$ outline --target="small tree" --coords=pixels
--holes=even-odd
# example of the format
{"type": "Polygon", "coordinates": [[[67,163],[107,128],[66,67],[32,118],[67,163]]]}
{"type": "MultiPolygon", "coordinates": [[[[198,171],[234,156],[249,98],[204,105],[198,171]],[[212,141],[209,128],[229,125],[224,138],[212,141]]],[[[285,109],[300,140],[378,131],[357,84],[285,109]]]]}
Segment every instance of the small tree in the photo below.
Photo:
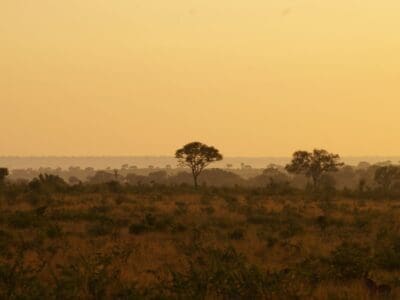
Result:
{"type": "Polygon", "coordinates": [[[375,172],[374,178],[376,182],[380,185],[384,193],[387,194],[389,190],[394,182],[396,180],[400,178],[400,172],[399,167],[391,165],[387,165],[389,166],[382,166],[377,168],[375,172]]]}
{"type": "Polygon", "coordinates": [[[193,142],[186,145],[182,148],[176,151],[175,156],[178,160],[179,166],[185,166],[190,168],[192,173],[195,188],[199,187],[198,186],[198,177],[203,170],[210,164],[214,162],[222,160],[223,156],[219,152],[219,150],[211,146],[208,146],[202,143],[198,142],[193,142]]]}
{"type": "Polygon", "coordinates": [[[338,170],[338,167],[343,165],[343,163],[339,162],[340,158],[339,155],[330,153],[325,150],[321,149],[314,149],[313,152],[302,151],[298,151],[293,154],[292,160],[290,164],[286,165],[286,170],[291,173],[298,174],[303,174],[307,177],[312,179],[313,186],[314,190],[318,189],[321,179],[324,174],[328,172],[334,172],[338,170]]]}
{"type": "Polygon", "coordinates": [[[8,177],[9,173],[9,172],[7,168],[0,168],[0,183],[1,185],[4,181],[7,175],[8,177]]]}

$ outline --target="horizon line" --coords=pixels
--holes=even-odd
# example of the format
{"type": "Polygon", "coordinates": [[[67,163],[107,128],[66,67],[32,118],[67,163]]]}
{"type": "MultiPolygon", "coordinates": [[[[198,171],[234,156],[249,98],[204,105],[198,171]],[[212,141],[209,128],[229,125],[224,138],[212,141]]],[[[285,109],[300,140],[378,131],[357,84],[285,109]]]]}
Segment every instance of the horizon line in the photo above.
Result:
{"type": "MultiPolygon", "coordinates": [[[[172,155],[0,155],[0,158],[123,158],[127,157],[146,158],[176,158],[172,155]]],[[[234,155],[230,156],[228,155],[223,158],[289,158],[293,155],[266,155],[262,156],[240,155],[234,155]]],[[[385,155],[381,154],[371,155],[373,154],[367,155],[340,155],[339,153],[340,157],[353,158],[360,158],[373,157],[377,158],[381,157],[383,158],[398,157],[400,158],[400,154],[394,155],[385,155]]]]}

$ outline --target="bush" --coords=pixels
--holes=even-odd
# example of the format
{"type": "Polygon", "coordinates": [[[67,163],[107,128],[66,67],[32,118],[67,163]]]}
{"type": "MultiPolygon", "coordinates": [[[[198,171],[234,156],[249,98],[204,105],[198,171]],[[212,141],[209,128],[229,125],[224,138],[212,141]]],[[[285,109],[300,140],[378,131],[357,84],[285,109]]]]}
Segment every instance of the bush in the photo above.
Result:
{"type": "Polygon", "coordinates": [[[23,229],[39,227],[42,225],[42,219],[35,214],[34,212],[28,211],[18,211],[13,214],[12,214],[8,217],[8,221],[9,225],[17,229],[23,229]]]}
{"type": "Polygon", "coordinates": [[[386,270],[391,271],[400,270],[400,236],[397,236],[393,238],[387,243],[380,244],[375,254],[374,258],[374,262],[380,267],[386,270]]]}
{"type": "Polygon", "coordinates": [[[0,255],[3,255],[8,254],[9,247],[11,242],[13,238],[12,235],[7,232],[3,230],[0,230],[0,255]]]}
{"type": "Polygon", "coordinates": [[[154,231],[163,231],[167,230],[174,224],[171,217],[168,215],[157,215],[157,216],[151,213],[147,213],[143,219],[142,222],[137,222],[131,225],[128,231],[132,234],[141,234],[145,232],[154,231]]]}
{"type": "Polygon", "coordinates": [[[329,229],[327,228],[334,227],[339,228],[344,226],[345,225],[343,221],[343,220],[336,218],[330,217],[332,216],[321,215],[316,218],[314,222],[319,228],[319,229],[323,231],[329,229]]]}
{"type": "Polygon", "coordinates": [[[170,229],[172,233],[176,233],[183,232],[187,230],[187,226],[179,222],[171,224],[170,229]]]}
{"type": "Polygon", "coordinates": [[[243,229],[237,229],[233,230],[233,231],[229,233],[229,238],[232,240],[240,240],[244,239],[245,233],[243,229]]]}
{"type": "Polygon", "coordinates": [[[321,230],[325,230],[328,225],[328,221],[326,216],[322,215],[320,216],[318,216],[315,221],[317,225],[321,230]]]}
{"type": "Polygon", "coordinates": [[[147,224],[139,223],[134,223],[136,224],[132,224],[129,228],[129,232],[132,234],[134,234],[138,235],[144,233],[148,231],[148,226],[145,225],[147,224]]]}
{"type": "Polygon", "coordinates": [[[303,228],[298,220],[294,219],[288,219],[286,223],[284,224],[283,225],[284,228],[279,232],[280,236],[285,239],[288,238],[290,238],[294,236],[303,232],[303,228]]]}
{"type": "Polygon", "coordinates": [[[370,267],[369,248],[364,248],[356,244],[350,243],[351,244],[345,243],[336,248],[332,253],[330,258],[330,262],[332,269],[333,274],[337,279],[344,280],[354,279],[361,278],[368,271],[370,267]]]}
{"type": "Polygon", "coordinates": [[[63,234],[62,229],[59,225],[55,224],[56,225],[49,225],[46,229],[46,236],[51,239],[60,238],[62,235],[63,234]]]}
{"type": "Polygon", "coordinates": [[[172,293],[174,299],[241,299],[263,299],[268,298],[268,282],[265,275],[256,266],[248,264],[244,257],[232,248],[228,248],[221,250],[210,248],[201,248],[194,259],[189,258],[189,270],[185,273],[170,271],[172,280],[166,287],[169,293],[172,293]]]}
{"type": "Polygon", "coordinates": [[[261,240],[266,242],[267,247],[270,247],[268,248],[275,246],[278,242],[279,241],[272,233],[263,231],[258,231],[257,233],[257,237],[261,240]]]}
{"type": "Polygon", "coordinates": [[[175,214],[178,215],[186,215],[188,211],[188,208],[186,203],[181,201],[176,201],[175,203],[176,207],[175,214]]]}
{"type": "Polygon", "coordinates": [[[210,206],[205,207],[201,208],[201,211],[206,214],[209,215],[210,215],[214,214],[215,210],[214,207],[210,206]]]}
{"type": "Polygon", "coordinates": [[[111,253],[103,253],[97,252],[88,256],[80,256],[70,258],[68,264],[64,265],[57,265],[58,273],[54,275],[57,286],[55,290],[56,294],[54,299],[108,299],[107,292],[118,283],[120,282],[120,271],[118,267],[113,265],[113,262],[125,263],[131,252],[121,251],[117,249],[112,249],[111,253]]]}
{"type": "Polygon", "coordinates": [[[95,237],[108,235],[112,233],[114,228],[112,223],[110,222],[96,222],[98,223],[88,225],[87,232],[90,235],[95,237]]]}

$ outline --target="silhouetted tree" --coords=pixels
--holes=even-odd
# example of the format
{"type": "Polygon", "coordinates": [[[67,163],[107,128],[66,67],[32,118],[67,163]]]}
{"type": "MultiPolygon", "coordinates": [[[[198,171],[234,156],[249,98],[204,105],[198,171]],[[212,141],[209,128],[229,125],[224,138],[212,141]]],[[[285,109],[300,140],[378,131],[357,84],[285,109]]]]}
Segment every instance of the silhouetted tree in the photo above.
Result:
{"type": "Polygon", "coordinates": [[[343,166],[343,163],[339,162],[340,158],[338,154],[334,154],[330,153],[325,150],[321,149],[314,149],[313,152],[302,151],[298,151],[294,153],[291,163],[285,167],[288,172],[296,174],[303,174],[307,177],[312,179],[313,186],[314,190],[318,189],[321,178],[325,173],[337,171],[339,166],[343,166]]]}
{"type": "Polygon", "coordinates": [[[134,173],[129,173],[128,175],[127,173],[126,180],[127,182],[132,185],[140,185],[148,183],[148,181],[149,181],[147,176],[139,175],[138,175],[134,173]]]}
{"type": "Polygon", "coordinates": [[[67,187],[67,183],[60,177],[56,175],[48,174],[40,174],[38,177],[29,182],[28,186],[32,191],[43,192],[59,192],[65,190],[67,187]]]}
{"type": "Polygon", "coordinates": [[[394,181],[400,178],[400,172],[399,167],[391,165],[387,165],[389,166],[382,166],[377,168],[375,172],[374,178],[376,182],[380,185],[384,193],[387,194],[394,181]]]}
{"type": "Polygon", "coordinates": [[[70,176],[68,180],[69,184],[72,185],[77,185],[82,183],[80,179],[75,176],[70,176]]]}
{"type": "Polygon", "coordinates": [[[8,177],[9,173],[9,172],[7,168],[0,168],[0,183],[1,185],[4,181],[7,175],[8,177]]]}
{"type": "Polygon", "coordinates": [[[101,171],[97,171],[93,176],[89,176],[88,178],[88,182],[91,184],[98,184],[107,183],[113,181],[115,181],[115,174],[111,173],[112,172],[101,171]]]}
{"type": "Polygon", "coordinates": [[[282,172],[276,168],[268,167],[270,168],[265,169],[262,174],[256,176],[249,179],[248,178],[248,183],[252,186],[264,187],[268,185],[271,185],[271,183],[280,185],[284,183],[288,183],[289,182],[289,178],[287,174],[283,172],[282,172]]]}
{"type": "Polygon", "coordinates": [[[186,145],[182,148],[176,151],[175,156],[178,160],[180,166],[186,166],[190,168],[192,173],[195,188],[199,187],[197,179],[201,172],[210,164],[214,162],[222,160],[223,156],[219,152],[219,150],[211,146],[208,146],[202,143],[198,142],[193,142],[186,145]]]}
{"type": "Polygon", "coordinates": [[[166,183],[168,176],[167,172],[160,170],[162,171],[158,171],[149,173],[148,178],[148,179],[151,183],[155,183],[162,184],[166,183]]]}
{"type": "Polygon", "coordinates": [[[362,179],[359,179],[358,186],[358,191],[359,195],[362,195],[364,192],[366,184],[366,180],[364,178],[360,178],[362,179]]]}

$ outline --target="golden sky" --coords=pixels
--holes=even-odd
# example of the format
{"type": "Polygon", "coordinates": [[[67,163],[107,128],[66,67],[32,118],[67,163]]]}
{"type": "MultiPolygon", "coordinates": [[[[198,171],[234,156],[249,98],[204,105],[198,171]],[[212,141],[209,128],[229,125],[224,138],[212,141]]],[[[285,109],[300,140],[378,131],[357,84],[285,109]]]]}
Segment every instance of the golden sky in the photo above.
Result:
{"type": "Polygon", "coordinates": [[[240,0],[70,0],[66,1],[44,0],[0,0],[0,102],[2,115],[0,119],[0,155],[172,155],[177,147],[195,139],[218,147],[226,156],[288,156],[295,150],[323,147],[343,155],[400,155],[400,0],[394,0],[240,0]]]}

